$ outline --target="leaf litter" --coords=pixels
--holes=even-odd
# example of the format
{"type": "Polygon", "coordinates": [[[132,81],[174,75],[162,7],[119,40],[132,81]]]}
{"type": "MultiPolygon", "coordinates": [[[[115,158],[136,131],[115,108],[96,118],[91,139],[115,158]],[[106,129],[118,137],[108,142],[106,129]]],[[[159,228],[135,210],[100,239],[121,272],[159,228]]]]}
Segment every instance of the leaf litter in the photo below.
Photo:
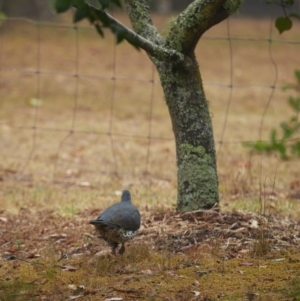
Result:
{"type": "MultiPolygon", "coordinates": [[[[291,273],[299,278],[300,265],[300,222],[286,218],[282,219],[274,216],[265,216],[250,212],[240,212],[222,213],[216,208],[206,211],[201,210],[180,214],[166,208],[163,212],[145,208],[142,212],[142,226],[134,240],[130,242],[125,255],[116,257],[111,256],[109,247],[99,238],[94,230],[88,223],[94,211],[88,210],[80,212],[72,217],[60,216],[49,210],[38,211],[33,214],[28,211],[16,216],[6,213],[4,222],[0,223],[0,253],[1,257],[0,266],[6,266],[0,270],[0,277],[6,277],[8,283],[23,276],[28,282],[28,271],[25,278],[22,271],[31,265],[35,272],[33,277],[39,284],[34,294],[39,296],[44,300],[59,300],[57,294],[72,300],[83,299],[87,296],[92,300],[145,300],[153,298],[168,300],[214,300],[218,292],[210,291],[203,281],[215,281],[219,274],[233,273],[238,282],[240,277],[254,277],[237,295],[245,295],[251,281],[257,283],[256,271],[268,270],[269,274],[274,272],[275,265],[290,266],[285,280],[292,280],[291,273]],[[61,289],[56,289],[50,284],[58,277],[61,282],[61,289]],[[47,292],[54,297],[42,298],[47,292]],[[73,290],[73,294],[68,294],[66,288],[73,290]],[[299,269],[297,273],[296,265],[299,269]]],[[[265,275],[261,278],[260,282],[277,285],[276,275],[265,275]]],[[[235,292],[230,289],[227,293],[219,294],[219,300],[226,300],[226,296],[235,292]]],[[[0,285],[0,297],[5,290],[0,285]]],[[[271,295],[273,287],[268,286],[271,295]]]]}

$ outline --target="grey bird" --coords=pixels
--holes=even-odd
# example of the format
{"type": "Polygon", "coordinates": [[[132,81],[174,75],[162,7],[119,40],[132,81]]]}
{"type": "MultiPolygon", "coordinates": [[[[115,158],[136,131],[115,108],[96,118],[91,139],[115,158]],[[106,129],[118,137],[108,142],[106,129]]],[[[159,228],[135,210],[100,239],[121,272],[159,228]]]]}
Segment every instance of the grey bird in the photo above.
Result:
{"type": "Polygon", "coordinates": [[[140,227],[141,218],[140,217],[140,213],[136,207],[131,203],[131,193],[127,190],[123,190],[120,202],[116,204],[112,205],[106,209],[100,214],[96,220],[90,221],[90,224],[93,224],[104,240],[111,246],[113,255],[116,255],[116,250],[119,244],[123,244],[118,253],[121,255],[125,252],[125,242],[132,239],[136,235],[138,230],[140,227]]]}

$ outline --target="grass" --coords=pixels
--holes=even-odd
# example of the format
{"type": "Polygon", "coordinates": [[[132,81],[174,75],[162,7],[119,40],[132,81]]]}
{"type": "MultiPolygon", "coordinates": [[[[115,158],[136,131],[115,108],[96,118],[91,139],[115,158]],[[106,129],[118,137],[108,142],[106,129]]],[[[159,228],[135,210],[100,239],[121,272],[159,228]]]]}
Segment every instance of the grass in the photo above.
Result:
{"type": "MultiPolygon", "coordinates": [[[[281,36],[272,32],[271,57],[269,50],[269,38],[270,21],[231,19],[230,24],[233,90],[229,89],[230,79],[230,47],[226,23],[215,26],[201,41],[196,51],[213,120],[215,136],[218,156],[222,219],[233,214],[232,223],[224,224],[219,220],[197,216],[187,224],[181,220],[168,232],[168,216],[173,212],[170,219],[176,221],[179,216],[173,216],[176,202],[176,160],[171,124],[156,73],[152,84],[153,69],[148,58],[124,43],[114,48],[113,37],[108,33],[103,41],[89,28],[38,26],[21,21],[8,22],[2,25],[0,58],[1,62],[0,79],[0,235],[0,300],[103,300],[114,297],[139,300],[299,300],[299,249],[282,245],[282,241],[297,240],[297,222],[283,228],[285,221],[299,218],[300,204],[296,196],[300,173],[298,160],[283,162],[276,156],[260,156],[251,154],[241,146],[241,141],[258,139],[263,114],[269,99],[276,76],[272,58],[276,61],[277,75],[276,87],[294,82],[293,71],[299,67],[298,44],[284,43],[285,40],[299,40],[297,33],[298,23],[294,24],[295,29],[281,36]],[[143,240],[141,235],[129,245],[124,257],[112,257],[106,253],[108,247],[96,237],[87,221],[96,217],[103,208],[118,200],[122,188],[130,189],[135,203],[143,214],[143,229],[149,236],[143,240]],[[257,213],[251,219],[260,220],[260,216],[272,216],[279,221],[280,236],[270,222],[260,223],[257,229],[252,229],[242,217],[249,211],[257,213]],[[63,251],[69,254],[69,262],[58,261],[63,251]],[[253,37],[256,41],[233,39],[240,37],[253,37]],[[225,113],[228,106],[227,122],[223,137],[225,113]],[[79,41],[77,51],[75,45],[76,35],[79,41]],[[278,234],[280,243],[273,243],[278,234]],[[193,239],[198,240],[199,244],[193,245],[193,239]],[[210,39],[221,36],[226,39],[210,39]],[[76,68],[80,76],[75,78],[76,68]],[[219,232],[220,225],[225,227],[219,232]]],[[[286,105],[287,93],[276,88],[263,120],[262,138],[267,138],[269,132],[290,114],[286,105]]],[[[155,21],[163,31],[164,19],[156,15],[155,21]]]]}
{"type": "Polygon", "coordinates": [[[20,279],[6,277],[1,280],[2,300],[41,300],[61,300],[81,298],[89,300],[102,300],[113,297],[133,298],[146,300],[191,300],[195,292],[201,292],[201,300],[241,300],[247,296],[250,291],[254,291],[259,300],[296,300],[292,297],[299,297],[299,266],[297,262],[274,262],[266,259],[252,260],[253,266],[243,266],[241,259],[235,259],[218,263],[207,254],[201,254],[191,251],[186,254],[170,255],[166,257],[163,253],[151,252],[146,245],[131,246],[123,257],[102,256],[98,257],[85,256],[72,259],[68,264],[73,266],[75,271],[65,271],[55,264],[55,258],[49,257],[51,261],[44,265],[17,262],[4,264],[1,269],[8,270],[14,268],[20,279]]]}

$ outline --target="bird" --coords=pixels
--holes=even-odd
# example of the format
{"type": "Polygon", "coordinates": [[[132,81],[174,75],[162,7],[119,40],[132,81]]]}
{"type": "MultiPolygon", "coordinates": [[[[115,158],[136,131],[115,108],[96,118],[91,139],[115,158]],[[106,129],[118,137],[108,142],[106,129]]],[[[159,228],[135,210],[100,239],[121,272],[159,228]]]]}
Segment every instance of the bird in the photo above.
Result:
{"type": "Polygon", "coordinates": [[[125,252],[125,242],[134,238],[137,233],[141,223],[141,218],[139,210],[132,204],[131,199],[131,193],[127,190],[123,190],[120,202],[112,205],[104,210],[96,219],[89,222],[90,224],[94,225],[96,229],[104,240],[111,246],[112,252],[113,255],[117,255],[116,251],[119,244],[123,244],[122,245],[118,253],[121,255],[125,252]]]}

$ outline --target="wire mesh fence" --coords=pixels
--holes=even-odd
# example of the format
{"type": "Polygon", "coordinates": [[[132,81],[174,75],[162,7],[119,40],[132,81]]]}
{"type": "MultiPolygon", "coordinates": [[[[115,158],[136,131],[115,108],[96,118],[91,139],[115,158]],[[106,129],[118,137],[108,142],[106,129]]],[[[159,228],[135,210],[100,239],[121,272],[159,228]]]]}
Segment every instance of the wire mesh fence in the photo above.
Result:
{"type": "MultiPolygon", "coordinates": [[[[152,184],[163,185],[176,182],[176,162],[174,141],[170,120],[156,71],[147,56],[126,44],[116,45],[113,37],[107,32],[105,40],[98,37],[93,28],[85,25],[77,26],[71,24],[41,23],[23,19],[10,18],[1,24],[0,43],[0,93],[1,97],[0,128],[0,167],[2,180],[23,181],[31,183],[58,183],[63,185],[96,186],[109,184],[113,179],[120,178],[124,186],[133,185],[142,181],[152,184]]],[[[286,104],[289,93],[282,91],[283,86],[294,81],[293,72],[300,64],[299,48],[300,38],[296,30],[281,36],[277,34],[272,19],[231,19],[210,30],[201,40],[196,51],[206,93],[210,106],[214,127],[221,191],[248,190],[244,186],[245,179],[253,181],[253,174],[258,173],[272,185],[276,177],[276,186],[286,191],[299,175],[298,161],[282,162],[275,156],[249,158],[249,150],[242,146],[242,142],[268,139],[270,130],[291,114],[286,104]]]]}

